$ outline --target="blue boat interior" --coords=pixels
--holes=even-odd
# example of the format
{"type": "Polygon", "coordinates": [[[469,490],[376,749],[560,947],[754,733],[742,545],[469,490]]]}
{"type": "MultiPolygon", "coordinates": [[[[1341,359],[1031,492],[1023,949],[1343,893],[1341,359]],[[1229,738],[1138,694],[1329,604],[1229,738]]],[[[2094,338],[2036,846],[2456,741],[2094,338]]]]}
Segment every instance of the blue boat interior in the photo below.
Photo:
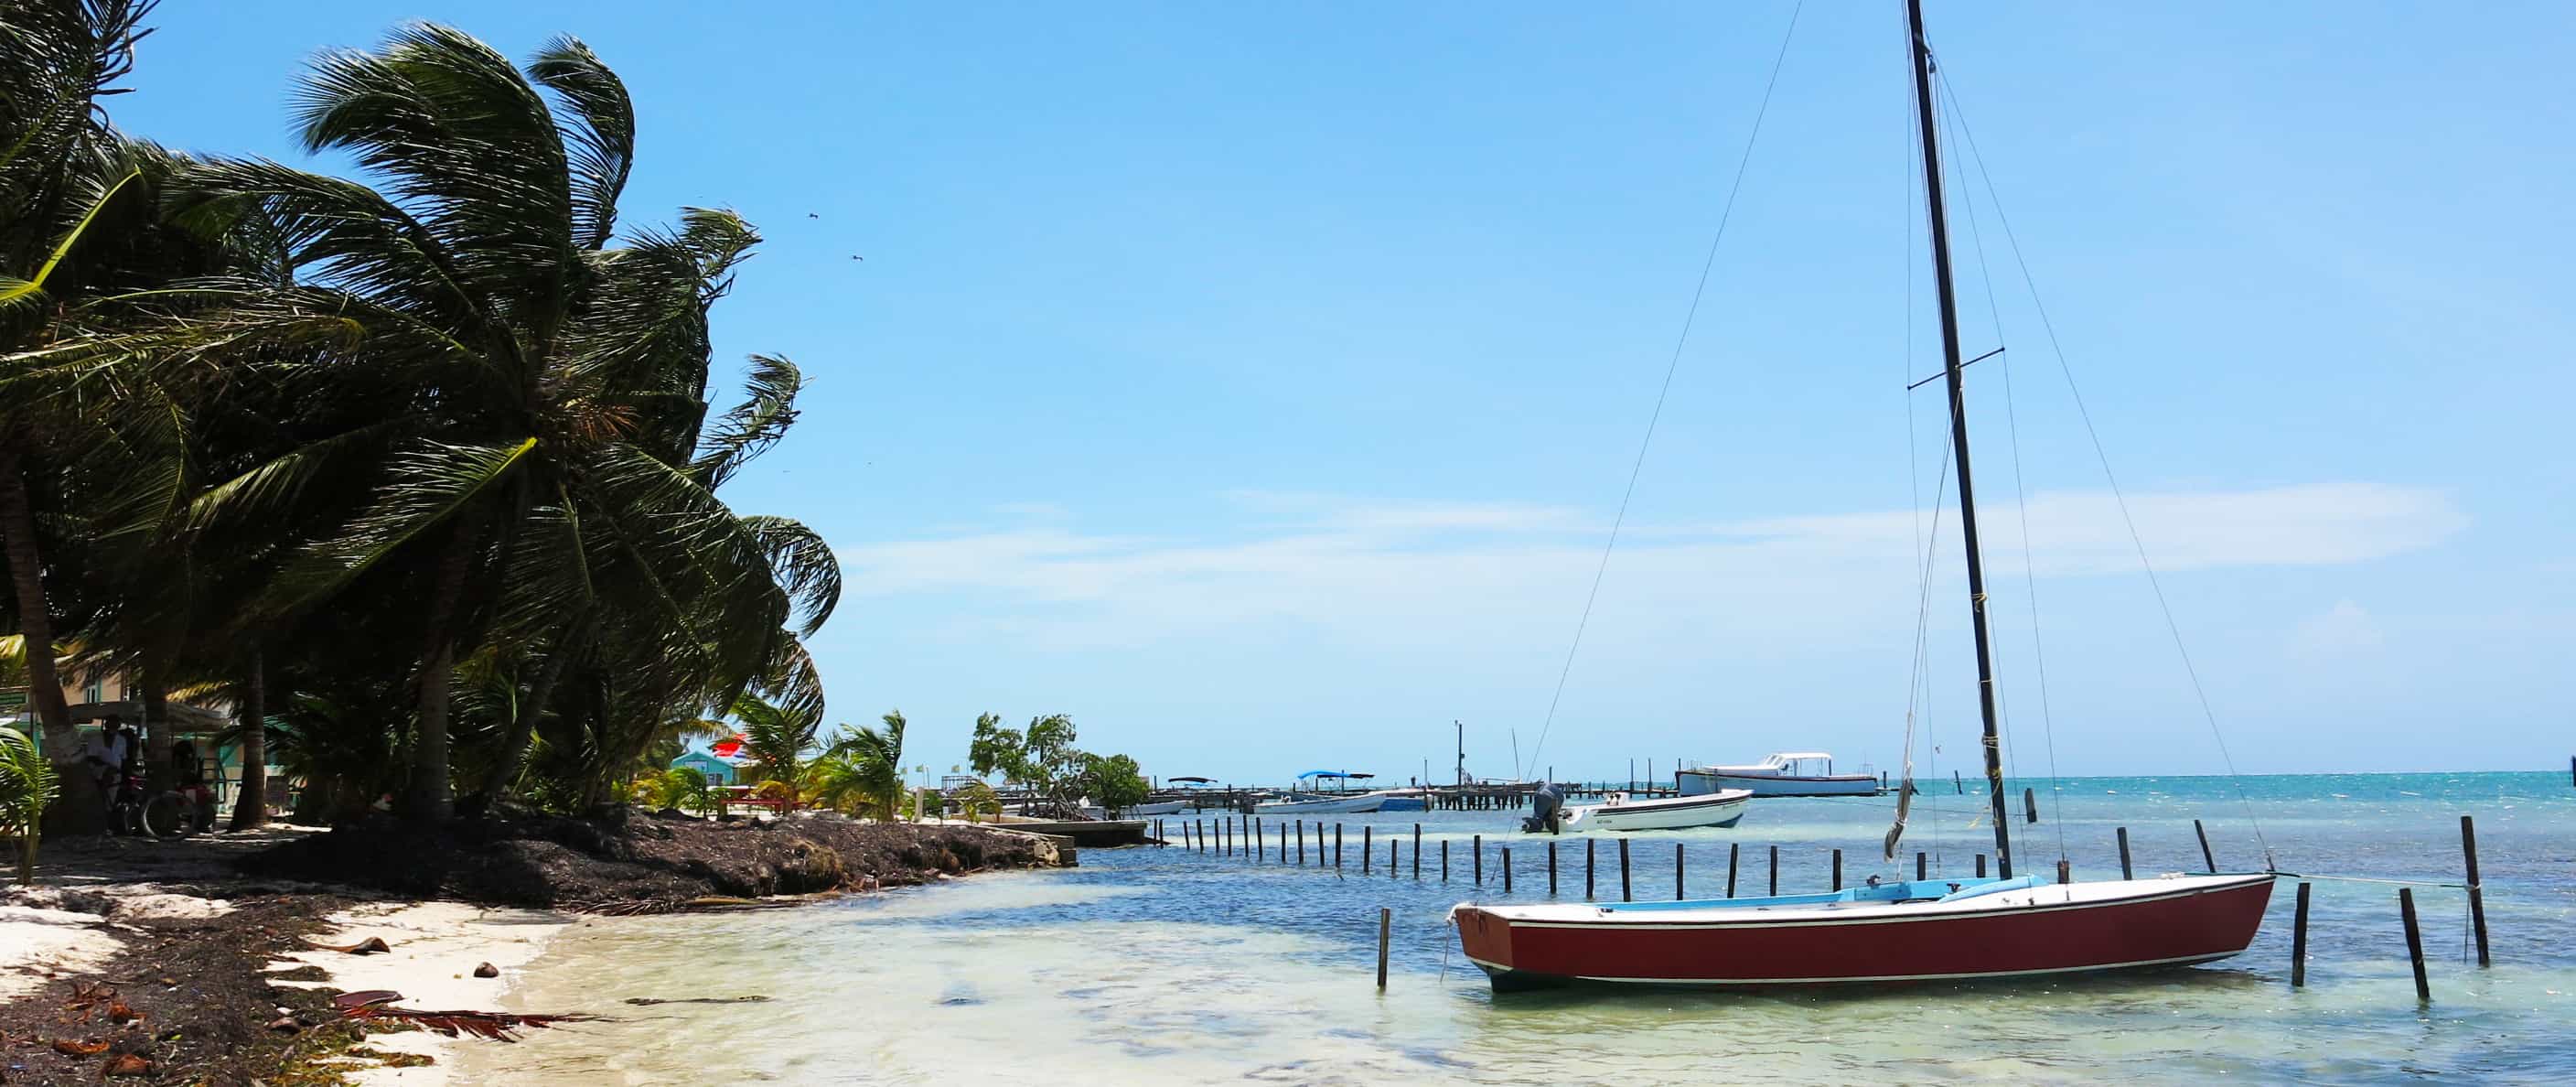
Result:
{"type": "Polygon", "coordinates": [[[2044,876],[2021,876],[2008,879],[1996,878],[1937,879],[1887,882],[1850,887],[1834,892],[1757,897],[1604,904],[1598,907],[1603,913],[1652,913],[1682,910],[1751,909],[1829,905],[1839,903],[1891,903],[1921,901],[1953,901],[2053,884],[2053,880],[2044,876]]]}

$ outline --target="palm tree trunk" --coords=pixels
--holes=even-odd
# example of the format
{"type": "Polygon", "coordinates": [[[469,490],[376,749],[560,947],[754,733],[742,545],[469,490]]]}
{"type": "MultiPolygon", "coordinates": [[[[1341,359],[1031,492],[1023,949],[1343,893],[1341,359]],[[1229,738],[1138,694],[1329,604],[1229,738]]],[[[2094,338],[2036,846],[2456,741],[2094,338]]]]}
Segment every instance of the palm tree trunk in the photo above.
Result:
{"type": "Polygon", "coordinates": [[[569,621],[551,648],[534,683],[517,708],[500,758],[493,762],[471,804],[477,814],[502,798],[522,772],[534,731],[572,655],[578,651],[590,628],[586,608],[569,621]]]}
{"type": "Polygon", "coordinates": [[[256,829],[264,824],[266,815],[265,778],[265,705],[266,683],[264,653],[253,648],[238,699],[243,738],[240,745],[241,775],[229,829],[236,832],[256,829]]]}
{"type": "Polygon", "coordinates": [[[43,834],[50,836],[97,834],[106,828],[105,806],[95,778],[83,761],[84,748],[70,718],[55,660],[53,635],[42,578],[43,567],[21,460],[16,450],[0,445],[0,545],[5,545],[11,584],[17,603],[32,705],[39,728],[44,756],[55,765],[60,782],[59,794],[43,818],[43,834]]]}
{"type": "Polygon", "coordinates": [[[471,514],[457,526],[441,558],[431,602],[419,681],[416,733],[405,814],[415,821],[443,821],[453,815],[449,726],[458,617],[465,582],[479,533],[471,514]]]}

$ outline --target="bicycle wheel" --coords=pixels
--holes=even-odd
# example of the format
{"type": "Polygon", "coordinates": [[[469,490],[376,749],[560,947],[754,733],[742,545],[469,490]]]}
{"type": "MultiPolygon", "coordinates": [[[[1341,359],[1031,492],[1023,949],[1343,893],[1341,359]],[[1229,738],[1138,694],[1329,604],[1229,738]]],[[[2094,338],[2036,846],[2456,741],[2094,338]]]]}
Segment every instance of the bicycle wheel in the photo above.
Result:
{"type": "Polygon", "coordinates": [[[187,808],[175,792],[166,792],[152,798],[144,804],[141,814],[141,826],[146,833],[159,838],[172,838],[185,837],[191,830],[187,808]]]}

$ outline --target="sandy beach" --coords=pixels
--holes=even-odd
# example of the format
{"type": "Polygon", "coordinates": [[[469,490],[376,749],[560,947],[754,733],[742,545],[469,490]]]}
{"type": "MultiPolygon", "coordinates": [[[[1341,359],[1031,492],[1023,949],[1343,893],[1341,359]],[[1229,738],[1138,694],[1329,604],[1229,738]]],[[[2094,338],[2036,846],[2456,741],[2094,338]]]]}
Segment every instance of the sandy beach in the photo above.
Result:
{"type": "MultiPolygon", "coordinates": [[[[324,973],[320,979],[274,981],[275,985],[333,993],[381,989],[402,992],[401,1008],[446,1010],[496,1010],[521,969],[538,957],[548,939],[575,919],[549,911],[482,907],[452,902],[368,904],[327,916],[330,928],[307,938],[316,946],[274,959],[272,971],[287,972],[310,966],[324,973]],[[331,949],[372,939],[382,939],[389,951],[359,955],[331,949]],[[475,977],[476,969],[487,964],[498,970],[494,978],[475,977]]],[[[368,1085],[435,1085],[449,1082],[447,1057],[457,1045],[486,1043],[421,1030],[371,1035],[369,1046],[382,1052],[423,1056],[434,1062],[424,1065],[397,1065],[355,1058],[342,1062],[352,1082],[368,1085]]]]}
{"type": "Polygon", "coordinates": [[[606,824],[537,816],[456,825],[426,834],[386,821],[325,831],[303,826],[175,841],[106,838],[47,843],[36,885],[0,887],[0,1078],[11,1084],[95,1082],[109,1072],[147,1082],[234,1083],[320,1075],[362,1084],[447,1084],[459,1047],[508,1044],[344,1017],[331,1001],[343,992],[393,990],[395,1009],[499,1013],[549,939],[573,924],[616,924],[621,915],[760,909],[977,872],[1065,863],[1049,839],[977,828],[894,825],[805,817],[775,824],[639,816],[606,824]],[[351,951],[374,939],[384,950],[351,951]]]}

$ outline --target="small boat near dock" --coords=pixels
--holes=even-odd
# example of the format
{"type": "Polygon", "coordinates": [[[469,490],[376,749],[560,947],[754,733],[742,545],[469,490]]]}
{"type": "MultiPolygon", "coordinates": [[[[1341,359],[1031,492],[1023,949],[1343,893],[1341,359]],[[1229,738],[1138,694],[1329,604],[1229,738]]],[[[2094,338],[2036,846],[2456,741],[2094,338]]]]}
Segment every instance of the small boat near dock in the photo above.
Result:
{"type": "Polygon", "coordinates": [[[1734,766],[1711,766],[1677,771],[1677,790],[1684,796],[1710,795],[1732,790],[1743,790],[1760,797],[1873,796],[1882,790],[1882,780],[1868,773],[1834,773],[1832,754],[1824,752],[1787,752],[1770,754],[1758,764],[1734,766]]]}
{"type": "Polygon", "coordinates": [[[1613,792],[1601,803],[1566,807],[1557,826],[1570,832],[1665,830],[1732,827],[1742,818],[1755,796],[1747,790],[1732,790],[1705,795],[1636,799],[1624,792],[1613,792]]]}

